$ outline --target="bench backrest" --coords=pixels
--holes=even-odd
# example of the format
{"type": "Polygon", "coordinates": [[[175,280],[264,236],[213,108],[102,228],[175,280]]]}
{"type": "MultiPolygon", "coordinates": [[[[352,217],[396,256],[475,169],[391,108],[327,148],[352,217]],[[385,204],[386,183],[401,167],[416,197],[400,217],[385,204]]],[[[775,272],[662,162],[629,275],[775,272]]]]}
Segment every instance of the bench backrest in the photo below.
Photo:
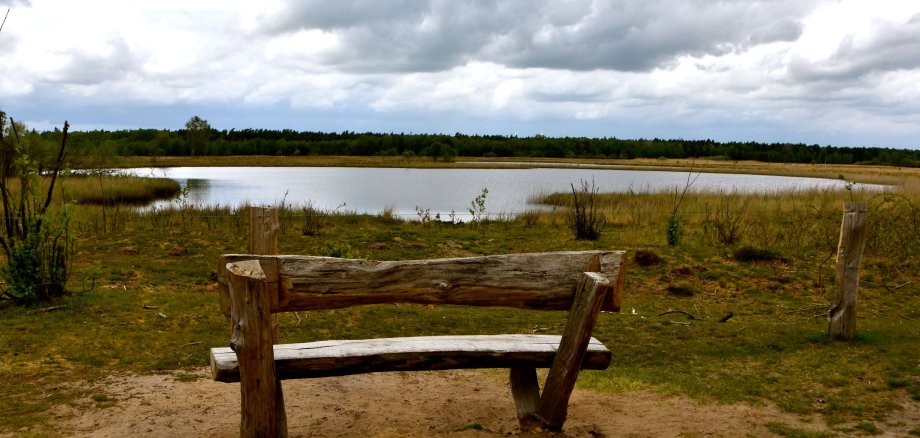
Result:
{"type": "Polygon", "coordinates": [[[227,265],[233,263],[254,260],[259,262],[271,303],[271,313],[305,310],[334,309],[359,305],[391,303],[448,304],[479,306],[501,306],[545,310],[567,310],[571,308],[579,276],[584,272],[596,272],[609,279],[613,287],[603,301],[603,310],[618,311],[624,275],[623,251],[569,251],[565,252],[531,253],[476,257],[399,261],[375,261],[306,256],[223,255],[219,263],[218,277],[222,311],[229,316],[230,306],[227,265]]]}
{"type": "Polygon", "coordinates": [[[568,400],[580,371],[600,309],[618,310],[624,274],[623,251],[582,251],[388,262],[340,259],[324,257],[231,255],[223,256],[218,269],[222,306],[230,318],[232,332],[230,346],[237,358],[241,385],[241,436],[286,436],[286,418],[281,387],[276,372],[273,343],[278,341],[277,312],[338,308],[366,304],[397,303],[450,304],[569,310],[564,331],[558,342],[542,393],[539,388],[536,371],[531,365],[511,367],[510,380],[518,416],[523,428],[560,430],[565,420],[568,400]]]}

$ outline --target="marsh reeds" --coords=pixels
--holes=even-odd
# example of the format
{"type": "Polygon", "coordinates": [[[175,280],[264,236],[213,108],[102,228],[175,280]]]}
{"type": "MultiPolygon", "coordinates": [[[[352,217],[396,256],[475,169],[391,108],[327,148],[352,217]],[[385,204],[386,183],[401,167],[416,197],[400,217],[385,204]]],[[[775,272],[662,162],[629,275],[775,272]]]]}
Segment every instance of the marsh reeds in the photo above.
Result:
{"type": "Polygon", "coordinates": [[[180,185],[176,181],[166,178],[150,178],[134,176],[105,174],[106,175],[78,175],[74,174],[64,178],[61,189],[56,193],[56,200],[81,204],[104,205],[144,205],[157,200],[173,198],[180,192],[180,185]]]}

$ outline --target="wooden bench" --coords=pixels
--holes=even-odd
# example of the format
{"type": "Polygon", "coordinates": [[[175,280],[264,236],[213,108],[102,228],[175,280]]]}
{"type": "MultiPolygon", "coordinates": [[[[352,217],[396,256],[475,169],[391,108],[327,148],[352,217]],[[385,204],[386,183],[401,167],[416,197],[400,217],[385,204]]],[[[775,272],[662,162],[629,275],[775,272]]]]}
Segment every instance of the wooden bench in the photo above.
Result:
{"type": "Polygon", "coordinates": [[[222,310],[230,316],[232,332],[229,348],[211,348],[211,368],[215,381],[241,382],[241,436],[287,436],[281,380],[386,371],[440,370],[466,368],[510,368],[511,390],[522,429],[529,430],[538,427],[560,431],[566,418],[568,401],[580,369],[606,369],[612,359],[609,349],[590,336],[600,309],[617,311],[624,277],[623,251],[583,251],[386,262],[303,256],[224,255],[220,262],[219,278],[222,310]],[[505,334],[490,336],[436,336],[358,340],[333,340],[299,344],[273,345],[278,342],[276,313],[338,308],[385,303],[447,304],[473,306],[499,306],[543,310],[569,310],[563,335],[505,334]],[[542,394],[537,379],[536,368],[550,368],[542,394]]]}

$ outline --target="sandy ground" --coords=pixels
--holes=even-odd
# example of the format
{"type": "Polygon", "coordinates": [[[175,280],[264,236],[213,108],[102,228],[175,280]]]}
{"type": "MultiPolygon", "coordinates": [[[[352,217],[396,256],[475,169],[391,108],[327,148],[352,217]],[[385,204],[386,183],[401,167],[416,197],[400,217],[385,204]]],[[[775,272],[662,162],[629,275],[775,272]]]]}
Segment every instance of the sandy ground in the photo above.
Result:
{"type": "MultiPolygon", "coordinates": [[[[284,386],[290,437],[334,437],[521,436],[507,380],[497,374],[478,371],[383,373],[331,378],[285,381],[284,386]]],[[[60,431],[88,437],[233,437],[239,434],[239,385],[212,382],[204,368],[191,380],[170,375],[114,376],[102,382],[88,383],[97,400],[89,398],[58,413],[60,431]],[[106,398],[100,403],[98,394],[105,394],[106,398]]],[[[536,434],[540,436],[602,437],[646,437],[773,436],[765,425],[774,420],[808,430],[827,429],[820,420],[808,421],[770,406],[700,404],[684,397],[670,397],[641,392],[618,395],[601,394],[576,389],[571,400],[568,419],[562,434],[536,434]]],[[[881,426],[888,436],[907,436],[907,432],[920,424],[916,402],[911,409],[900,411],[898,420],[881,426]]]]}

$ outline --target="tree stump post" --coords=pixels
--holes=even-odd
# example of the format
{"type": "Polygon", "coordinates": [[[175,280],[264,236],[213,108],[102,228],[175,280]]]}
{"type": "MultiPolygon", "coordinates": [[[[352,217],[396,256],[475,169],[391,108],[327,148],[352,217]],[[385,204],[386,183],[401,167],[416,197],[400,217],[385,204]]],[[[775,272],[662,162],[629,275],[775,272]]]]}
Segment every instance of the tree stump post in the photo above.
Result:
{"type": "Polygon", "coordinates": [[[283,412],[283,401],[277,391],[279,387],[274,364],[272,336],[269,323],[271,316],[270,302],[265,286],[265,276],[257,260],[228,264],[229,278],[229,288],[232,296],[231,317],[234,323],[230,346],[236,354],[240,370],[241,406],[240,437],[266,437],[287,436],[285,418],[278,418],[278,412],[283,412]],[[279,410],[277,403],[282,403],[279,410]]]}
{"type": "Polygon", "coordinates": [[[856,321],[857,313],[856,308],[859,279],[859,270],[867,236],[866,224],[868,207],[865,202],[847,202],[844,206],[843,216],[837,253],[836,266],[835,296],[833,305],[828,314],[828,334],[832,339],[851,340],[856,336],[856,321]]]}
{"type": "MultiPolygon", "coordinates": [[[[278,237],[280,229],[279,223],[278,210],[274,208],[264,207],[249,207],[250,225],[249,253],[255,255],[278,255],[278,237]]],[[[284,404],[282,387],[280,379],[275,379],[275,394],[276,398],[275,405],[276,410],[274,418],[277,424],[278,436],[286,436],[286,414],[284,404]]],[[[278,314],[271,314],[271,338],[273,344],[280,343],[278,314]]],[[[265,291],[269,294],[271,306],[277,306],[278,302],[277,290],[270,288],[265,291]]]]}

